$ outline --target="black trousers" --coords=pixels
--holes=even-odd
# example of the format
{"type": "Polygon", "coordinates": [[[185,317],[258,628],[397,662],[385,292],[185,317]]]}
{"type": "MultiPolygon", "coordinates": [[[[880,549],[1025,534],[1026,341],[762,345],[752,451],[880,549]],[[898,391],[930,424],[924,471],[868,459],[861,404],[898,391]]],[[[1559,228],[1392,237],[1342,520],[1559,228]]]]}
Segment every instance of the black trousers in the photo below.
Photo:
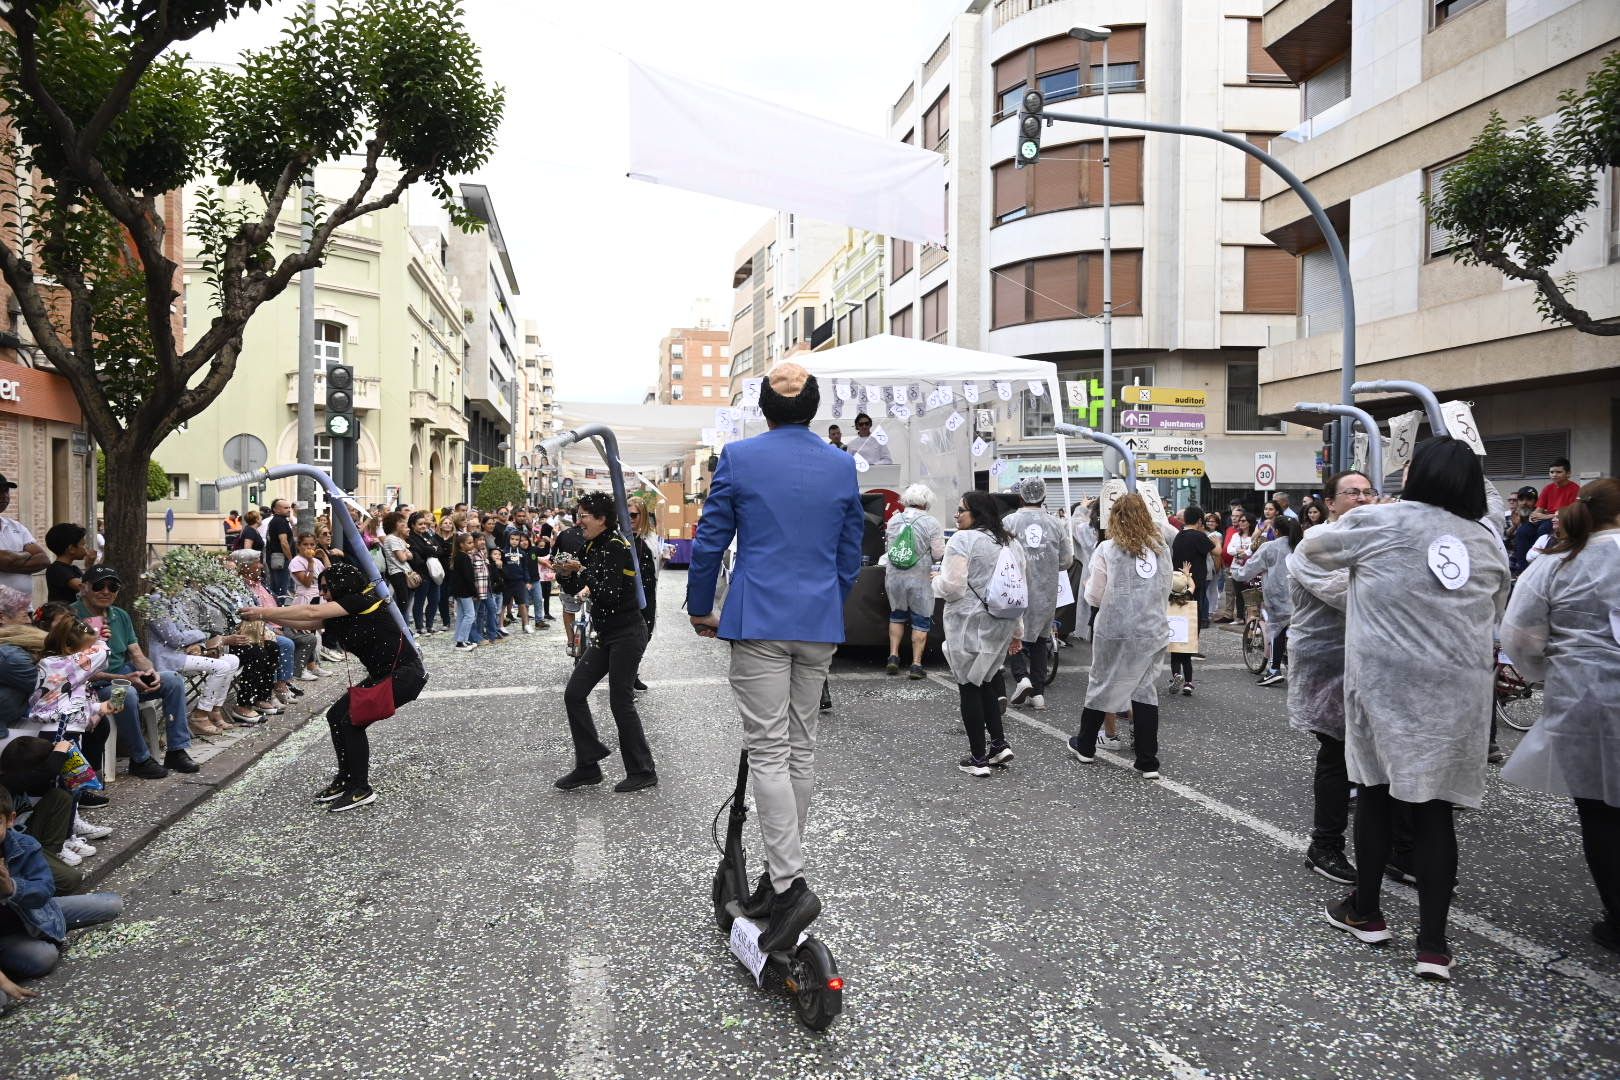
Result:
{"type": "Polygon", "coordinates": [[[241,668],[235,680],[235,687],[238,706],[245,708],[255,706],[258,702],[268,700],[274,688],[280,660],[280,650],[275,644],[232,646],[230,651],[240,658],[241,668]]]}
{"type": "Polygon", "coordinates": [[[1620,807],[1611,806],[1601,800],[1578,798],[1574,800],[1581,825],[1584,854],[1606,912],[1607,919],[1612,929],[1620,930],[1620,807]]]}
{"type": "Polygon", "coordinates": [[[1312,846],[1342,852],[1345,847],[1345,836],[1349,823],[1351,785],[1347,773],[1344,741],[1317,732],[1318,748],[1315,765],[1313,789],[1314,798],[1312,846]]]}
{"type": "MultiPolygon", "coordinates": [[[[1139,771],[1155,771],[1159,769],[1158,744],[1159,706],[1133,701],[1131,707],[1134,740],[1135,768],[1139,771]]],[[[1089,756],[1095,753],[1097,736],[1104,723],[1104,712],[1087,708],[1082,711],[1081,726],[1078,735],[1081,750],[1089,756]]]]}
{"type": "Polygon", "coordinates": [[[999,746],[1005,744],[1001,699],[1005,694],[1005,677],[1000,670],[983,684],[959,684],[959,702],[963,721],[970,743],[970,752],[975,759],[982,759],[987,756],[986,737],[987,730],[992,744],[999,746]]]}
{"type": "Polygon", "coordinates": [[[588,696],[605,675],[609,681],[609,700],[618,735],[620,752],[628,775],[655,772],[655,765],[635,703],[634,684],[639,663],[648,641],[646,622],[639,612],[623,625],[600,631],[576,665],[563,694],[577,766],[588,767],[612,753],[601,743],[588,702],[588,696]]]}
{"type": "Polygon", "coordinates": [[[1191,653],[1170,653],[1170,659],[1172,675],[1180,675],[1188,685],[1193,682],[1193,658],[1191,653]]]}
{"type": "Polygon", "coordinates": [[[1032,685],[1032,694],[1044,694],[1045,686],[1045,678],[1053,642],[1049,634],[1030,641],[1025,641],[1022,650],[1016,655],[1008,657],[1007,667],[1015,678],[1028,678],[1032,685]]]}
{"type": "MultiPolygon", "coordinates": [[[[68,895],[79,890],[84,876],[81,871],[62,862],[57,854],[71,834],[76,811],[76,801],[73,795],[60,788],[52,788],[35,802],[25,832],[39,842],[51,872],[57,895],[68,895]]],[[[111,722],[109,718],[98,726],[104,728],[111,722]]]]}
{"type": "MultiPolygon", "coordinates": [[[[368,729],[350,723],[350,694],[346,691],[329,709],[327,714],[338,770],[336,778],[347,781],[350,790],[369,788],[369,748],[368,729]]],[[[415,700],[426,685],[428,675],[416,663],[401,663],[394,671],[394,697],[396,708],[415,700]]],[[[372,681],[368,679],[364,685],[370,685],[372,681]]]]}
{"type": "Polygon", "coordinates": [[[1445,935],[1449,908],[1455,890],[1458,858],[1452,804],[1441,800],[1409,804],[1390,796],[1388,784],[1359,788],[1354,835],[1357,872],[1357,885],[1354,904],[1357,914],[1367,916],[1380,914],[1379,901],[1385,866],[1390,861],[1400,814],[1404,811],[1410,822],[1412,837],[1411,870],[1416,874],[1419,899],[1418,951],[1450,954],[1445,935]]]}

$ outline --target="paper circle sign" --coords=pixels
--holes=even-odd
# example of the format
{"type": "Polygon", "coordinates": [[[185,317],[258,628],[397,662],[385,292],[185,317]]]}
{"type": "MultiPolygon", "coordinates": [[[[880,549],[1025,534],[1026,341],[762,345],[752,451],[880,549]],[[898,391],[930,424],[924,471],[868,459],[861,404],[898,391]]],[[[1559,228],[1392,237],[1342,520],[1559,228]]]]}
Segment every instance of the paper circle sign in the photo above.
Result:
{"type": "Polygon", "coordinates": [[[869,469],[869,462],[860,454],[856,452],[853,456],[854,463],[858,473],[863,473],[869,469]]]}
{"type": "Polygon", "coordinates": [[[1024,530],[1023,541],[1026,548],[1040,548],[1044,541],[1044,534],[1038,523],[1032,523],[1024,530]]]}
{"type": "Polygon", "coordinates": [[[1149,549],[1135,559],[1135,566],[1138,576],[1143,579],[1152,579],[1156,574],[1158,568],[1156,554],[1149,549]]]}
{"type": "Polygon", "coordinates": [[[1433,540],[1428,550],[1428,565],[1435,577],[1446,590],[1455,590],[1463,586],[1469,580],[1471,567],[1467,547],[1461,540],[1451,534],[1445,534],[1433,540]]]}

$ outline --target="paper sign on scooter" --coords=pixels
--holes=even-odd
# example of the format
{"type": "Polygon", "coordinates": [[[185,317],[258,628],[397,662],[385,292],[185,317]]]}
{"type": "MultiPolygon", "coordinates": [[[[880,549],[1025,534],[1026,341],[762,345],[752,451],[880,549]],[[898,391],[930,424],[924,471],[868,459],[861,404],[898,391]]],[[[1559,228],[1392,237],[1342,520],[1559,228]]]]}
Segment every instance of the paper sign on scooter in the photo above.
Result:
{"type": "MultiPolygon", "coordinates": [[[[737,917],[733,921],[729,945],[734,954],[755,977],[756,985],[763,986],[762,973],[769,956],[758,946],[762,928],[747,917],[737,917]]],[[[802,931],[790,953],[807,939],[802,931]]]]}

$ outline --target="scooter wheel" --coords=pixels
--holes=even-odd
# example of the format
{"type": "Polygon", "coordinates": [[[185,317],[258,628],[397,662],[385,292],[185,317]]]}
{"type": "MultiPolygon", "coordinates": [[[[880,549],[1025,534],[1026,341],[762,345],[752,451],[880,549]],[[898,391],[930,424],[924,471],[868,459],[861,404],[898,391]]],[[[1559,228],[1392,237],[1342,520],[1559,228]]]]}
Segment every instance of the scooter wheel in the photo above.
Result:
{"type": "Polygon", "coordinates": [[[711,894],[717,925],[722,935],[730,936],[733,919],[727,908],[728,903],[736,898],[726,860],[722,858],[717,866],[712,883],[711,894]]]}
{"type": "Polygon", "coordinates": [[[828,1028],[842,1011],[843,982],[831,953],[818,939],[808,938],[795,954],[793,977],[796,984],[791,990],[795,1012],[800,1022],[810,1030],[822,1031],[828,1028]]]}

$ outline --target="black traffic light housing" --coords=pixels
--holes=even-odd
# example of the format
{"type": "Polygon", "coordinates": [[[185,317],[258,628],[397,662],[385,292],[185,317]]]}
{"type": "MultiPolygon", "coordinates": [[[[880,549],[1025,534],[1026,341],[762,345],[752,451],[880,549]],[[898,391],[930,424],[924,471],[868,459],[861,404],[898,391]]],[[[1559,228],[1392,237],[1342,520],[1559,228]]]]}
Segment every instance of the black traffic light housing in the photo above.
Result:
{"type": "Polygon", "coordinates": [[[1325,421],[1322,431],[1323,446],[1321,452],[1323,465],[1322,472],[1324,479],[1339,470],[1339,464],[1336,459],[1340,430],[1344,421],[1337,419],[1325,421]]]}
{"type": "Polygon", "coordinates": [[[1020,168],[1037,163],[1039,159],[1042,128],[1045,122],[1043,117],[1044,99],[1040,91],[1032,88],[1025,91],[1021,100],[1017,121],[1015,156],[1015,168],[1020,168]]]}
{"type": "Polygon", "coordinates": [[[327,434],[335,438],[353,439],[357,436],[358,425],[354,412],[354,376],[352,367],[344,364],[329,364],[326,370],[325,383],[325,417],[327,434]]]}

